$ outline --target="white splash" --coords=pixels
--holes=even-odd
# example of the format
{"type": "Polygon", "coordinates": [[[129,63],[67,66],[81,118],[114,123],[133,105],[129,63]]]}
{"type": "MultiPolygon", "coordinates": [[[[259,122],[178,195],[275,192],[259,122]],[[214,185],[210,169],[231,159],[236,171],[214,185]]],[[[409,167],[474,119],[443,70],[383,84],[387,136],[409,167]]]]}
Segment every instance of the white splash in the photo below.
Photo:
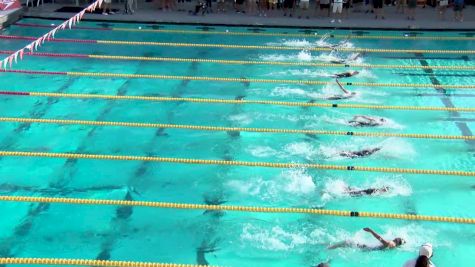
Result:
{"type": "Polygon", "coordinates": [[[243,113],[239,114],[231,115],[227,118],[231,121],[239,124],[240,125],[247,125],[253,122],[253,119],[249,114],[243,113]]]}
{"type": "Polygon", "coordinates": [[[281,174],[281,178],[285,183],[284,187],[284,191],[289,193],[302,194],[307,194],[315,192],[316,187],[311,176],[303,169],[291,169],[286,171],[281,174]]]}
{"type": "Polygon", "coordinates": [[[307,91],[301,88],[291,87],[275,87],[270,93],[271,96],[297,96],[315,99],[323,98],[321,94],[313,91],[307,91]]]}
{"type": "Polygon", "coordinates": [[[301,61],[312,61],[312,57],[311,53],[307,50],[303,50],[301,51],[300,51],[297,57],[298,60],[301,61]]]}
{"type": "Polygon", "coordinates": [[[276,156],[280,153],[279,152],[272,148],[268,146],[255,146],[253,147],[252,147],[247,150],[252,156],[261,158],[264,157],[276,156]]]}
{"type": "Polygon", "coordinates": [[[325,62],[339,61],[345,59],[340,57],[336,51],[332,51],[328,53],[322,53],[314,58],[316,59],[314,60],[325,62]]]}
{"type": "Polygon", "coordinates": [[[290,250],[307,243],[309,238],[304,235],[296,233],[288,232],[278,226],[275,226],[271,228],[264,228],[255,226],[251,224],[245,224],[241,233],[240,238],[243,243],[249,244],[254,247],[265,250],[274,251],[285,251],[290,250]]]}
{"type": "Polygon", "coordinates": [[[285,40],[281,43],[285,46],[292,47],[312,47],[313,45],[308,41],[304,39],[300,40],[301,39],[291,39],[289,40],[285,40]]]}
{"type": "Polygon", "coordinates": [[[336,179],[334,180],[330,180],[326,182],[322,191],[322,201],[326,202],[332,199],[345,197],[347,196],[347,192],[348,186],[343,180],[336,179]]]}
{"type": "Polygon", "coordinates": [[[245,195],[254,196],[267,201],[278,201],[288,199],[294,199],[298,196],[306,197],[315,193],[316,187],[311,176],[302,169],[290,169],[282,172],[279,176],[266,180],[261,177],[251,177],[247,180],[232,180],[227,182],[226,185],[230,188],[232,192],[236,192],[245,195]]]}
{"type": "Polygon", "coordinates": [[[235,191],[239,192],[240,194],[254,196],[259,196],[261,199],[268,200],[273,198],[277,192],[273,191],[277,188],[273,185],[274,181],[265,181],[261,178],[252,177],[252,181],[231,180],[227,182],[226,185],[231,188],[235,191]]]}
{"type": "Polygon", "coordinates": [[[388,138],[377,145],[382,148],[378,153],[380,155],[386,158],[401,159],[410,161],[415,158],[417,154],[413,146],[406,140],[398,138],[388,138]]]}
{"type": "Polygon", "coordinates": [[[360,70],[358,75],[354,77],[358,78],[375,79],[378,77],[375,75],[374,75],[372,71],[368,69],[364,69],[360,70]]]}
{"type": "Polygon", "coordinates": [[[330,47],[332,44],[326,40],[328,39],[323,37],[322,38],[316,41],[315,44],[318,47],[330,47]]]}
{"type": "Polygon", "coordinates": [[[318,149],[314,147],[311,143],[305,142],[295,142],[289,144],[284,147],[284,152],[289,155],[296,156],[301,156],[308,160],[312,160],[315,156],[319,154],[319,153],[318,149]]]}
{"type": "Polygon", "coordinates": [[[263,55],[259,55],[259,59],[263,61],[269,61],[273,62],[280,61],[296,61],[297,59],[297,55],[293,54],[289,55],[290,54],[265,54],[263,55]]]}

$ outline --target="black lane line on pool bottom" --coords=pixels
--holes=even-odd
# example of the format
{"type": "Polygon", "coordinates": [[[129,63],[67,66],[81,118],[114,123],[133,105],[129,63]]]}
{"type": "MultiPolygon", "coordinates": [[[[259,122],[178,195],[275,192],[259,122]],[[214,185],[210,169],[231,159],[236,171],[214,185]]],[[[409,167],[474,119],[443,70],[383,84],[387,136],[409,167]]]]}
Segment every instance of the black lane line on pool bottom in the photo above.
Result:
{"type": "MultiPolygon", "coordinates": [[[[111,224],[110,229],[113,229],[113,231],[107,233],[104,241],[101,246],[101,250],[95,259],[101,260],[105,260],[110,259],[113,247],[121,233],[128,230],[127,221],[133,213],[133,207],[118,207],[116,210],[116,216],[111,220],[111,224]]],[[[135,184],[140,183],[139,180],[143,179],[151,162],[142,162],[140,166],[136,170],[132,176],[127,183],[129,189],[125,197],[125,200],[132,200],[132,197],[130,189],[134,188],[135,184]]],[[[165,137],[169,135],[164,132],[164,128],[159,128],[155,133],[148,147],[154,148],[158,138],[165,137]]],[[[182,88],[178,90],[178,96],[180,97],[183,92],[183,89],[187,86],[189,81],[182,81],[179,87],[182,88]]],[[[196,64],[192,64],[190,69],[195,71],[197,68],[196,64]]],[[[149,151],[145,153],[149,156],[152,156],[153,152],[149,151]]]]}
{"type": "MultiPolygon", "coordinates": [[[[101,245],[101,250],[96,257],[97,260],[109,260],[111,257],[111,253],[119,238],[122,237],[123,233],[129,232],[131,228],[128,223],[134,211],[134,206],[118,206],[115,211],[115,216],[111,219],[109,227],[110,231],[105,233],[105,237],[101,245]]],[[[127,192],[124,197],[124,200],[133,200],[132,193],[139,193],[135,190],[145,176],[151,163],[152,162],[142,161],[138,167],[133,173],[126,183],[127,188],[127,192]]],[[[169,135],[165,133],[163,128],[159,128],[155,132],[150,141],[147,147],[152,149],[144,152],[148,156],[153,156],[153,148],[155,148],[158,139],[169,135]]],[[[128,80],[118,90],[119,93],[126,93],[126,88],[130,87],[130,81],[128,80]]],[[[144,64],[149,64],[149,62],[143,61],[138,65],[137,70],[142,69],[144,64]]],[[[146,53],[142,56],[156,56],[159,54],[153,53],[146,53]]],[[[188,83],[182,80],[181,85],[185,87],[188,83]]],[[[108,113],[110,109],[106,112],[108,113]]]]}
{"type": "MultiPolygon", "coordinates": [[[[27,117],[36,118],[42,118],[53,106],[55,104],[59,102],[59,98],[48,97],[45,103],[38,99],[33,107],[28,113],[27,117]]],[[[1,150],[12,150],[11,148],[15,146],[22,134],[26,132],[30,129],[31,123],[20,123],[14,130],[13,136],[7,137],[5,141],[0,146],[1,150]]],[[[58,90],[54,91],[54,93],[62,93],[68,89],[77,79],[77,77],[71,77],[67,79],[66,83],[61,86],[58,90]]],[[[2,159],[0,156],[0,160],[2,159]]]]}
{"type": "MultiPolygon", "coordinates": [[[[0,256],[9,257],[14,257],[13,250],[14,246],[19,244],[18,240],[21,240],[22,236],[26,236],[30,231],[34,219],[42,213],[48,210],[50,204],[42,205],[33,205],[32,203],[30,210],[27,215],[22,221],[22,223],[15,227],[14,234],[10,237],[1,241],[0,252],[0,256]],[[11,240],[15,242],[8,242],[11,240]]],[[[69,171],[74,171],[74,167],[77,162],[77,159],[67,159],[62,168],[64,170],[60,172],[62,177],[57,180],[57,182],[48,184],[48,188],[57,188],[62,195],[64,195],[61,190],[69,181],[74,174],[70,174],[69,171]],[[65,178],[69,175],[69,179],[65,178]]],[[[88,139],[93,136],[97,127],[95,127],[89,131],[82,143],[77,150],[77,153],[82,152],[88,143],[89,145],[88,139]]],[[[52,105],[59,101],[56,99],[52,98],[46,102],[49,104],[43,110],[39,112],[35,110],[31,111],[32,113],[36,113],[36,117],[42,113],[46,113],[52,105]]],[[[60,88],[57,92],[63,92],[78,78],[68,78],[67,83],[60,88]]],[[[114,102],[110,102],[106,108],[99,116],[96,120],[101,120],[110,110],[114,102]]],[[[20,125],[17,129],[25,129],[19,132],[26,131],[29,127],[20,125]]],[[[126,92],[120,88],[117,94],[120,95],[121,93],[125,94],[126,92]]],[[[7,265],[0,265],[0,267],[4,267],[7,265]]],[[[9,144],[14,145],[14,142],[9,144]]]]}
{"type": "MultiPolygon", "coordinates": [[[[35,219],[50,207],[48,203],[44,203],[42,204],[31,204],[28,212],[18,225],[15,227],[12,235],[0,241],[0,257],[14,257],[14,248],[20,244],[22,239],[29,235],[35,219]]],[[[3,148],[13,147],[19,140],[20,134],[26,132],[29,128],[31,124],[29,123],[21,123],[14,131],[14,137],[10,137],[0,146],[3,148]]],[[[58,99],[52,98],[47,98],[46,105],[43,106],[41,110],[36,110],[42,105],[35,104],[33,109],[29,112],[29,116],[35,116],[40,118],[46,114],[51,109],[54,104],[58,103],[58,99]]],[[[68,79],[56,92],[61,93],[69,88],[77,78],[73,77],[68,79]]],[[[59,187],[55,189],[61,190],[63,188],[59,187]]],[[[0,267],[4,267],[7,265],[0,265],[0,267]]],[[[1,156],[0,161],[3,159],[1,156]]]]}
{"type": "MultiPolygon", "coordinates": [[[[434,88],[439,93],[439,97],[441,101],[445,106],[445,107],[454,108],[455,106],[451,100],[449,96],[447,96],[447,90],[440,88],[434,88]]],[[[465,122],[455,122],[456,125],[463,135],[468,136],[473,136],[473,134],[468,126],[465,122]]],[[[430,75],[430,80],[433,85],[440,85],[441,83],[437,78],[435,74],[433,69],[430,68],[423,71],[430,75]]],[[[418,58],[421,65],[424,66],[430,66],[422,53],[415,53],[416,58],[418,58]]],[[[465,141],[469,147],[469,151],[475,152],[475,140],[465,140],[465,141]]],[[[449,118],[460,118],[460,113],[455,111],[449,111],[449,118]]]]}
{"type": "MultiPolygon", "coordinates": [[[[47,203],[41,203],[39,204],[30,204],[29,209],[27,214],[21,221],[13,230],[13,234],[10,236],[1,240],[0,243],[0,257],[14,257],[14,248],[22,245],[22,240],[30,233],[35,219],[43,212],[48,210],[51,204],[47,203]]],[[[1,264],[0,267],[6,267],[6,264],[1,264]]]]}
{"type": "MultiPolygon", "coordinates": [[[[101,244],[101,250],[97,256],[96,255],[96,260],[111,260],[111,252],[116,241],[118,236],[125,235],[123,234],[129,232],[128,219],[132,216],[133,212],[133,206],[120,206],[116,208],[115,216],[111,220],[110,227],[111,231],[105,233],[103,241],[101,244]]],[[[134,201],[130,192],[128,190],[123,199],[125,201],[134,201]]]]}
{"type": "MultiPolygon", "coordinates": [[[[207,223],[201,225],[203,234],[203,238],[200,245],[196,250],[196,261],[198,265],[210,265],[205,255],[218,251],[218,244],[221,239],[219,237],[219,225],[220,227],[222,217],[226,214],[224,211],[214,210],[206,210],[202,214],[207,217],[207,223]]],[[[227,202],[225,198],[222,178],[229,178],[230,169],[234,167],[224,165],[226,166],[218,166],[215,174],[216,176],[213,180],[213,191],[204,194],[204,203],[208,205],[221,205],[227,202]]],[[[239,150],[240,132],[227,132],[229,142],[222,143],[222,154],[221,158],[226,161],[233,161],[236,150],[239,150]]],[[[233,99],[238,100],[243,100],[246,96],[246,91],[250,86],[250,82],[241,82],[242,88],[241,87],[233,99]]],[[[242,105],[234,105],[227,116],[230,117],[241,113],[243,108],[242,105]]],[[[233,123],[228,121],[228,127],[237,127],[233,123]]],[[[251,71],[245,71],[248,73],[251,71]]]]}

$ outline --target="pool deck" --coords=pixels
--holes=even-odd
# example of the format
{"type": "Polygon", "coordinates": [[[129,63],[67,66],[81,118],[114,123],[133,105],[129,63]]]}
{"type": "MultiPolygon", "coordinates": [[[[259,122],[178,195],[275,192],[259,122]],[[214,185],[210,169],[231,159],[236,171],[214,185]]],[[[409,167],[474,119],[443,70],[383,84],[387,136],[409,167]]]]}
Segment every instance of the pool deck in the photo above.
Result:
{"type": "MultiPolygon", "coordinates": [[[[465,22],[454,22],[452,10],[447,10],[445,21],[439,20],[437,16],[437,9],[427,6],[426,8],[418,7],[416,11],[416,20],[412,21],[406,20],[404,15],[396,13],[396,7],[390,6],[385,6],[386,20],[375,20],[373,14],[367,14],[363,12],[353,12],[357,9],[365,11],[367,7],[363,6],[353,8],[349,13],[348,19],[343,19],[342,23],[331,23],[331,18],[317,18],[314,13],[312,19],[283,17],[282,12],[271,14],[266,17],[252,16],[231,12],[232,8],[229,5],[227,13],[215,13],[195,16],[188,14],[188,11],[182,12],[160,11],[156,6],[156,4],[139,1],[138,10],[134,15],[128,15],[120,14],[105,16],[97,14],[89,14],[84,17],[88,20],[115,21],[153,23],[177,23],[192,24],[258,26],[276,27],[280,26],[306,28],[326,28],[361,29],[398,29],[431,30],[450,30],[475,31],[475,6],[468,6],[464,11],[465,22]]],[[[73,1],[68,4],[48,4],[38,7],[30,8],[25,11],[25,16],[66,19],[70,17],[74,13],[67,13],[53,12],[57,9],[64,6],[74,6],[73,1]]],[[[191,10],[195,2],[187,3],[186,10],[191,10]]],[[[115,4],[114,8],[123,10],[123,4],[115,4]]],[[[312,4],[310,10],[314,11],[312,4]]]]}

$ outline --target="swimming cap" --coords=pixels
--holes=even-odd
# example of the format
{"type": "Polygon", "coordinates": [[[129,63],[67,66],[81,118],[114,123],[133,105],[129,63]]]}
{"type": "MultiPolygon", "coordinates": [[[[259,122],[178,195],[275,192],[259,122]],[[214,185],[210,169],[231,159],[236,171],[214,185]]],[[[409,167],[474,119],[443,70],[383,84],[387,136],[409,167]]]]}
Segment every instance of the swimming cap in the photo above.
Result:
{"type": "Polygon", "coordinates": [[[426,243],[421,246],[419,250],[419,255],[421,256],[425,256],[429,258],[432,257],[433,253],[433,251],[432,244],[428,243],[426,243]]]}

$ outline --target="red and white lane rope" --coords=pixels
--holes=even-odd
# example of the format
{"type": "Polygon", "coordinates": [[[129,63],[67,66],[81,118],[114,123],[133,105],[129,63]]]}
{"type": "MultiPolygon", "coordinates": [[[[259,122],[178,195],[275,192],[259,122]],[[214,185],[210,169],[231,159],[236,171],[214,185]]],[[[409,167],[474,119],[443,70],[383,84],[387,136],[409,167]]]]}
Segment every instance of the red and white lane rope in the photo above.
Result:
{"type": "Polygon", "coordinates": [[[27,45],[4,59],[0,61],[0,69],[5,69],[9,66],[11,68],[13,63],[17,63],[18,58],[23,59],[23,56],[28,49],[30,53],[38,50],[38,47],[42,45],[45,41],[49,41],[54,38],[55,33],[60,30],[64,30],[67,28],[71,29],[74,26],[81,21],[86,12],[93,12],[96,8],[101,7],[104,0],[98,0],[93,3],[69,19],[37,39],[27,45]]]}

